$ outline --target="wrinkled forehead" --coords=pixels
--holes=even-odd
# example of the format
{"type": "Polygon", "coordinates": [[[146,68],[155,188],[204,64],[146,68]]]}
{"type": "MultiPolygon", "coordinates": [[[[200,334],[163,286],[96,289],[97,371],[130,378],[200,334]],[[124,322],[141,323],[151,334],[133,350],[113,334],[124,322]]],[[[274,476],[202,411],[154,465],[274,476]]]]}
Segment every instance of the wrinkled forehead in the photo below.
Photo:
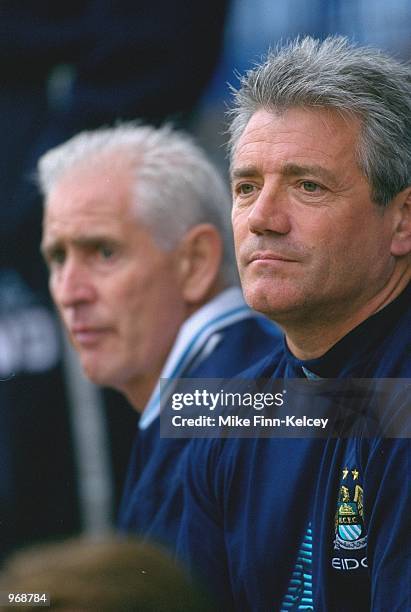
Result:
{"type": "Polygon", "coordinates": [[[261,163],[270,166],[275,163],[301,165],[321,165],[335,169],[335,164],[340,167],[343,162],[349,163],[351,167],[357,166],[357,152],[362,123],[355,117],[346,117],[334,110],[326,108],[317,109],[294,107],[280,114],[275,114],[262,108],[252,115],[236,144],[231,163],[231,175],[236,174],[239,167],[261,163]]]}
{"type": "Polygon", "coordinates": [[[93,189],[98,190],[99,185],[103,189],[110,188],[111,185],[116,185],[117,189],[121,181],[123,188],[131,189],[134,177],[132,167],[132,162],[126,150],[118,149],[105,150],[82,157],[68,164],[59,171],[56,171],[54,179],[44,200],[44,205],[47,207],[51,202],[55,200],[55,192],[59,193],[63,190],[72,190],[74,193],[81,185],[88,185],[93,189]]]}
{"type": "Polygon", "coordinates": [[[283,120],[290,116],[296,115],[305,116],[307,127],[311,123],[315,124],[317,131],[321,130],[329,133],[330,138],[340,134],[343,135],[348,131],[354,133],[353,150],[359,144],[364,124],[364,119],[360,115],[337,108],[326,106],[313,107],[300,105],[298,106],[269,108],[259,107],[246,118],[240,121],[240,117],[233,121],[233,131],[229,149],[230,161],[230,168],[235,158],[239,145],[249,134],[256,126],[261,127],[260,117],[264,117],[265,129],[269,129],[272,123],[279,125],[279,120],[283,120]]]}
{"type": "Polygon", "coordinates": [[[133,197],[133,179],[130,169],[126,164],[118,162],[116,158],[103,157],[90,160],[90,163],[77,163],[62,174],[54,183],[45,199],[44,214],[44,223],[51,216],[71,215],[82,214],[88,210],[95,212],[100,210],[104,215],[107,211],[114,215],[123,214],[126,210],[130,210],[133,197]]]}
{"type": "Polygon", "coordinates": [[[47,244],[62,241],[72,241],[80,237],[91,238],[102,237],[120,239],[122,235],[128,234],[139,226],[139,221],[134,209],[131,191],[131,184],[127,177],[111,168],[90,166],[69,174],[58,181],[49,193],[43,215],[43,225],[42,248],[47,244]]]}

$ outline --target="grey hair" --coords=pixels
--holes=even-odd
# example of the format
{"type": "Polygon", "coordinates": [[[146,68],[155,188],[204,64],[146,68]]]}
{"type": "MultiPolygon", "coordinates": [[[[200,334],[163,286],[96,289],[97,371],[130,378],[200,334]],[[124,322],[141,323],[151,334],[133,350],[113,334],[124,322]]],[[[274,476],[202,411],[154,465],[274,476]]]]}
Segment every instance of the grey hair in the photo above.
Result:
{"type": "Polygon", "coordinates": [[[207,158],[205,154],[188,134],[175,130],[169,124],[159,128],[127,121],[114,127],[82,132],[43,155],[38,162],[37,182],[47,204],[48,195],[63,176],[74,170],[76,166],[83,166],[106,157],[116,163],[124,162],[130,165],[133,183],[132,193],[137,218],[146,225],[161,249],[168,250],[173,249],[188,230],[199,223],[212,223],[222,236],[224,250],[221,273],[221,277],[226,285],[237,283],[237,271],[234,257],[230,213],[231,198],[227,187],[216,169],[207,158]]]}
{"type": "Polygon", "coordinates": [[[238,141],[252,115],[261,108],[275,113],[293,107],[326,107],[336,110],[344,116],[355,116],[360,118],[362,127],[356,153],[359,166],[370,183],[371,196],[375,203],[385,206],[401,191],[411,184],[411,69],[409,64],[399,62],[375,49],[356,46],[345,37],[333,36],[321,41],[308,37],[300,38],[274,51],[270,51],[263,62],[252,69],[243,76],[238,90],[234,90],[234,101],[230,111],[229,146],[232,159],[238,141]]]}

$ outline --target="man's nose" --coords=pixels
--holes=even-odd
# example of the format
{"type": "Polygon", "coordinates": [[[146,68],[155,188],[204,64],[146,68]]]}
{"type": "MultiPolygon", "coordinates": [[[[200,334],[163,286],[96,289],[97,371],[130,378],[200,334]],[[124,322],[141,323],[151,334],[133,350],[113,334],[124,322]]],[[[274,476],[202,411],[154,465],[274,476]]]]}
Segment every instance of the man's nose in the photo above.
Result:
{"type": "Polygon", "coordinates": [[[60,307],[67,308],[76,306],[94,301],[96,294],[96,286],[91,274],[86,265],[74,259],[67,258],[63,265],[57,270],[52,272],[50,280],[50,284],[51,292],[56,303],[60,307]]]}
{"type": "Polygon", "coordinates": [[[275,233],[280,234],[288,234],[291,229],[291,221],[288,201],[285,192],[277,187],[272,187],[264,186],[260,192],[250,211],[248,218],[248,223],[250,232],[257,234],[275,233]]]}

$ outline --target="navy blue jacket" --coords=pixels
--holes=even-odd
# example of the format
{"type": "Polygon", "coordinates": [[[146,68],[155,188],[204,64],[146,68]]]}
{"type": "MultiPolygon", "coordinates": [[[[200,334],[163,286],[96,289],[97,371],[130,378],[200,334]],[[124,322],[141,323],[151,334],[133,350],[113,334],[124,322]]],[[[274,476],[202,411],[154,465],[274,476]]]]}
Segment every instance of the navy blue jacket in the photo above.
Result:
{"type": "MultiPolygon", "coordinates": [[[[119,527],[125,531],[143,534],[167,544],[174,546],[182,511],[182,493],[180,485],[179,464],[185,452],[189,439],[160,438],[160,418],[157,417],[146,429],[137,431],[129,466],[125,489],[119,516],[119,527]]],[[[194,369],[186,374],[187,377],[202,378],[232,377],[272,351],[280,341],[279,329],[261,317],[251,317],[229,325],[218,333],[223,336],[211,354],[194,369]]]]}
{"type": "MultiPolygon", "coordinates": [[[[178,542],[178,553],[203,582],[213,589],[219,599],[221,610],[255,611],[288,610],[312,610],[324,612],[381,612],[410,610],[409,554],[410,550],[409,510],[410,506],[410,442],[407,438],[388,439],[383,436],[365,437],[359,431],[355,436],[323,439],[235,438],[195,440],[183,466],[185,487],[185,502],[178,542]]],[[[320,358],[303,362],[293,356],[285,344],[243,376],[251,378],[292,378],[304,376],[303,367],[320,377],[337,378],[411,378],[410,307],[411,287],[408,287],[396,300],[357,327],[320,358]]],[[[388,397],[387,416],[410,417],[410,395],[402,388],[401,397],[388,397]]]]}

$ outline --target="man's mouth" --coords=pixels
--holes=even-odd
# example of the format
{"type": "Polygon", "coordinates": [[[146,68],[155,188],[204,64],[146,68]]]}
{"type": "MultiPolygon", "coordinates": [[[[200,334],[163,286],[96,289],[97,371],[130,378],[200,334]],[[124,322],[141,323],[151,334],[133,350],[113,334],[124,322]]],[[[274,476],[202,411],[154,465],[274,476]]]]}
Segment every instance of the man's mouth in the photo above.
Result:
{"type": "Polygon", "coordinates": [[[70,330],[70,334],[75,344],[85,347],[92,346],[96,345],[109,330],[106,328],[102,328],[82,326],[73,326],[70,330]]]}
{"type": "Polygon", "coordinates": [[[271,261],[276,262],[280,261],[281,262],[292,262],[296,260],[281,254],[269,251],[257,251],[252,253],[248,261],[249,263],[256,262],[262,262],[266,261],[269,262],[271,261]]]}

